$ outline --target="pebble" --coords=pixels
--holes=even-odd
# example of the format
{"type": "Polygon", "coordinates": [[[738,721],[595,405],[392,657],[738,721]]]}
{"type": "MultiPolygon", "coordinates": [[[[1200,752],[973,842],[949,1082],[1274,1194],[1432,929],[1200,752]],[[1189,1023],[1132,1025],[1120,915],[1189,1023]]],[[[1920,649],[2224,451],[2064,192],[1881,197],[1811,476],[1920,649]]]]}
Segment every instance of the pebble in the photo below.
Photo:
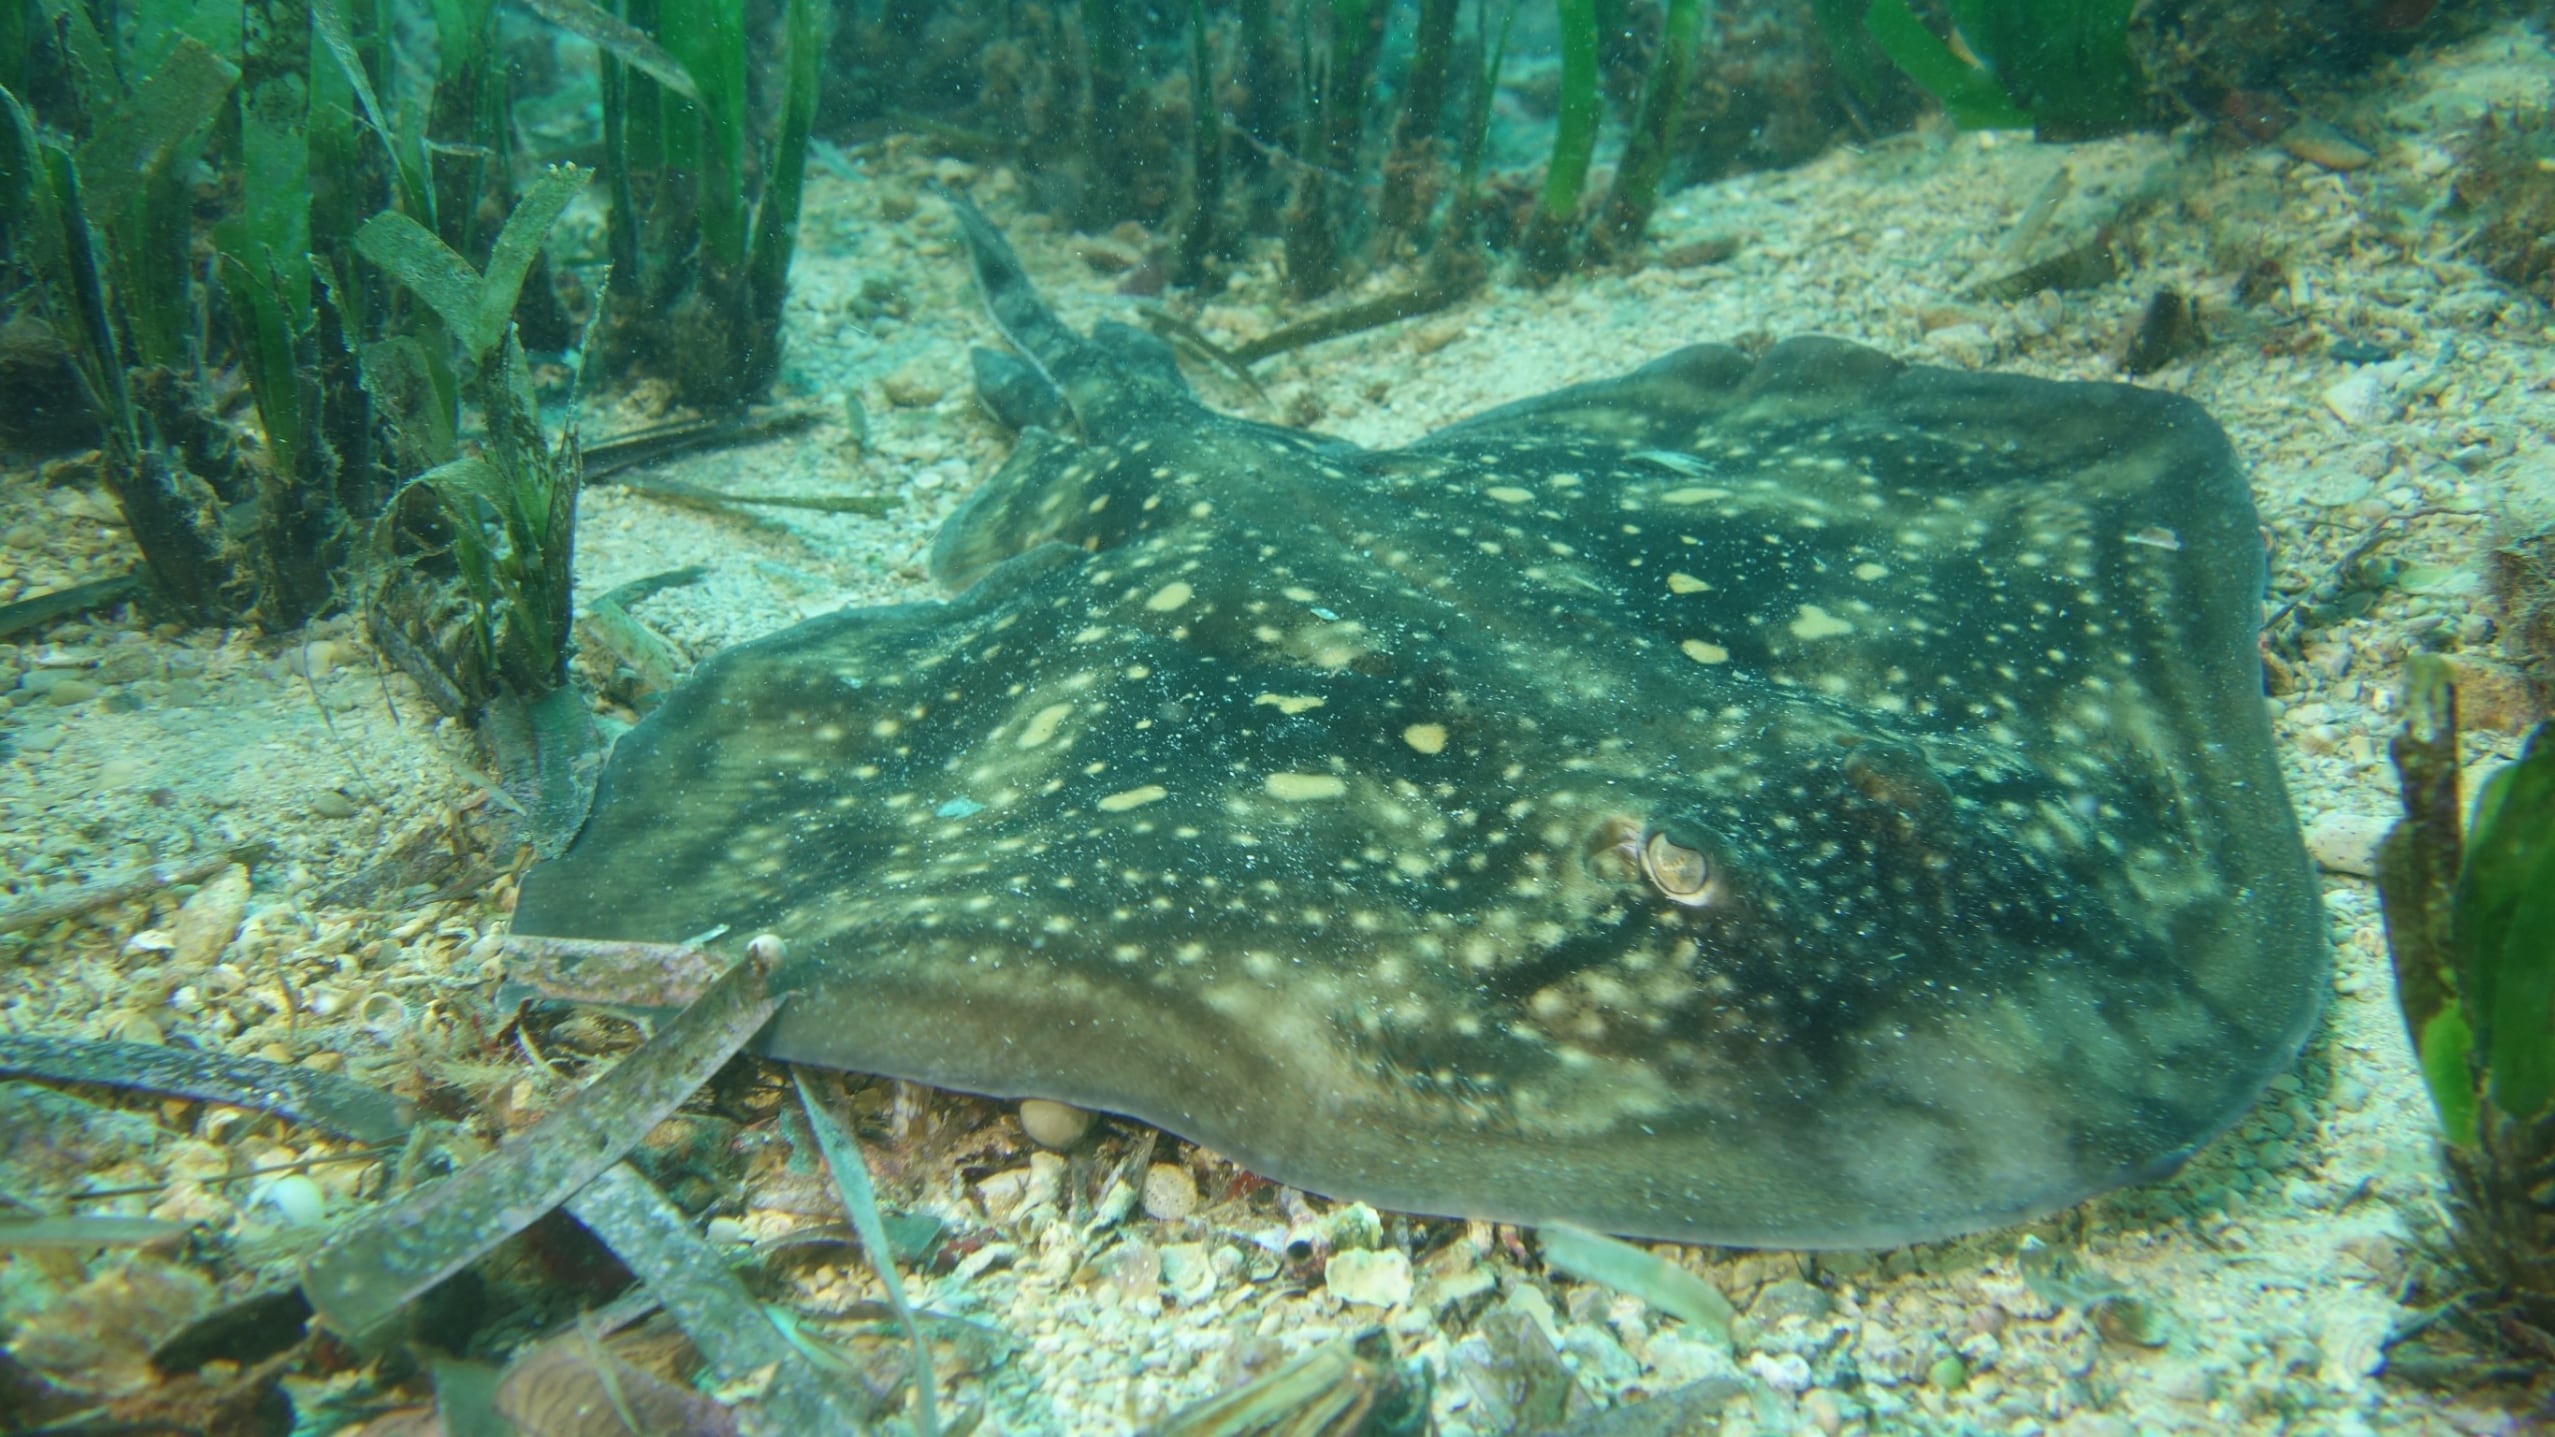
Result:
{"type": "Polygon", "coordinates": [[[1750,1309],[1750,1316],[1765,1327],[1772,1328],[1787,1318],[1798,1317],[1808,1322],[1823,1319],[1829,1314],[1832,1304],[1827,1294],[1813,1284],[1797,1279],[1786,1279],[1771,1284],[1758,1294],[1750,1309]]]}
{"type": "Polygon", "coordinates": [[[1185,1218],[1195,1210],[1199,1195],[1194,1181],[1184,1168],[1171,1163],[1157,1163],[1148,1168],[1143,1181],[1141,1204],[1146,1215],[1158,1221],[1174,1221],[1185,1218]]]}
{"type": "Polygon", "coordinates": [[[946,392],[945,384],[925,361],[914,360],[899,368],[881,381],[881,391],[891,403],[900,407],[922,408],[937,404],[946,392]]]}
{"type": "Polygon", "coordinates": [[[1736,254],[1740,246],[1736,236],[1721,235],[1665,248],[1658,252],[1657,261],[1664,269],[1685,270],[1722,262],[1736,254]]]}
{"type": "Polygon", "coordinates": [[[1086,266],[1096,274],[1115,275],[1131,270],[1143,262],[1143,254],[1111,237],[1082,237],[1074,242],[1074,249],[1086,266]]]}
{"type": "MultiPolygon", "coordinates": [[[[184,1262],[164,1260],[150,1253],[136,1253],[86,1268],[66,1257],[64,1275],[34,1289],[42,1298],[43,1321],[15,1330],[10,1351],[14,1366],[31,1369],[50,1385],[42,1387],[13,1371],[13,1389],[79,1394],[84,1401],[112,1395],[139,1399],[150,1382],[149,1353],[213,1307],[215,1285],[187,1265],[201,1260],[190,1252],[184,1262]]],[[[15,1295],[32,1284],[18,1282],[13,1271],[13,1305],[22,1307],[39,1299],[15,1295]]]]}
{"type": "Polygon", "coordinates": [[[250,879],[247,869],[234,863],[212,878],[185,901],[169,925],[171,964],[185,971],[205,966],[217,961],[239,930],[250,895],[250,879]]]}
{"type": "Polygon", "coordinates": [[[410,1017],[406,1004],[393,994],[377,991],[367,996],[356,1008],[356,1017],[363,1027],[384,1042],[395,1041],[409,1026],[410,1017]]]}
{"type": "Polygon", "coordinates": [[[100,690],[98,685],[81,678],[61,678],[43,690],[46,701],[53,706],[68,707],[85,702],[97,696],[100,690]]]}
{"type": "Polygon", "coordinates": [[[282,657],[286,670],[296,676],[318,681],[328,679],[339,661],[338,647],[334,641],[324,639],[290,646],[284,650],[282,657]]]}
{"type": "Polygon", "coordinates": [[[91,676],[98,682],[109,685],[129,683],[156,675],[159,665],[155,656],[145,643],[133,643],[118,648],[101,661],[91,676]]]}
{"type": "Polygon", "coordinates": [[[334,820],[341,820],[353,817],[358,810],[354,801],[341,793],[331,790],[316,795],[311,801],[310,808],[318,816],[334,820]]]}
{"type": "Polygon", "coordinates": [[[1987,329],[1977,323],[1957,323],[1935,329],[1925,337],[1925,344],[1942,357],[1971,368],[1983,367],[1993,362],[1996,356],[1996,342],[1987,329]]]}
{"type": "Polygon", "coordinates": [[[2375,157],[2372,151],[2328,123],[2309,117],[2301,117],[2280,134],[2276,142],[2288,154],[2330,171],[2352,171],[2367,166],[2375,157]]]}
{"type": "Polygon", "coordinates": [[[1109,1251],[1097,1265],[1105,1281],[1127,1301],[1139,1304],[1158,1297],[1163,1274],[1161,1251],[1150,1244],[1137,1240],[1122,1243],[1109,1251]]]}
{"type": "Polygon", "coordinates": [[[1320,1220],[1321,1229],[1331,1245],[1337,1248],[1371,1248],[1381,1245],[1383,1238],[1383,1228],[1380,1216],[1373,1207],[1363,1203],[1350,1203],[1337,1208],[1320,1220]]]}
{"type": "Polygon", "coordinates": [[[2310,475],[2300,486],[2300,497],[2307,503],[2326,508],[2337,508],[2356,503],[2368,498],[2374,486],[2371,479],[2342,468],[2323,468],[2310,475]]]}
{"type": "Polygon", "coordinates": [[[1217,1275],[1212,1255],[1205,1244],[1193,1242],[1168,1245],[1161,1249],[1161,1284],[1166,1295],[1186,1306],[1195,1306],[1213,1295],[1217,1281],[1217,1275]]]}
{"type": "Polygon", "coordinates": [[[1326,1289],[1342,1302],[1390,1308],[1400,1306],[1410,1298],[1413,1286],[1412,1271],[1408,1257],[1397,1250],[1348,1249],[1336,1252],[1325,1265],[1324,1278],[1326,1289]]]}
{"type": "Polygon", "coordinates": [[[166,1035],[155,1019],[145,1013],[127,1009],[118,1012],[110,1018],[106,1026],[105,1036],[112,1041],[157,1046],[164,1044],[166,1035]]]}
{"type": "Polygon", "coordinates": [[[2306,843],[2311,856],[2323,871],[2366,878],[2375,876],[2376,848],[2395,822],[2393,816],[2338,812],[2321,815],[2306,828],[2306,843]]]}
{"type": "MultiPolygon", "coordinates": [[[[1813,1379],[1806,1359],[1797,1353],[1772,1353],[1759,1352],[1749,1355],[1745,1370],[1776,1391],[1789,1395],[1797,1395],[1810,1387],[1813,1379]]],[[[1958,1358],[1945,1358],[1946,1362],[1959,1366],[1958,1358]]],[[[1957,1384],[1937,1384],[1949,1387],[1957,1384]]]]}
{"type": "Polygon", "coordinates": [[[1420,355],[1433,354],[1463,336],[1467,323],[1460,317],[1447,316],[1430,321],[1414,329],[1410,341],[1413,351],[1420,355]]]}
{"type": "Polygon", "coordinates": [[[1068,1149],[1083,1139],[1093,1126],[1094,1116],[1090,1111],[1050,1100],[1028,1098],[1020,1104],[1019,1115],[1024,1130],[1029,1138],[1043,1147],[1058,1150],[1068,1149]]]}
{"type": "MultiPolygon", "coordinates": [[[[1610,1333],[1592,1323],[1577,1323],[1566,1329],[1562,1350],[1567,1356],[1577,1359],[1579,1376],[1585,1381],[1593,1378],[1596,1385],[1606,1390],[1617,1390],[1640,1379],[1640,1365],[1610,1333]]],[[[1802,1374],[1808,1375],[1805,1363],[1802,1374]]]]}
{"type": "Polygon", "coordinates": [[[2347,426],[2358,427],[2394,419],[2401,409],[2384,374],[2374,367],[2356,369],[2325,388],[2321,396],[2326,408],[2347,426]]]}
{"type": "Polygon", "coordinates": [[[1643,1356],[1655,1382],[1664,1388],[1732,1373],[1735,1369],[1727,1348],[1718,1342],[1697,1341],[1681,1331],[1664,1331],[1653,1335],[1643,1348],[1643,1356]]]}
{"type": "Polygon", "coordinates": [[[1438,1312],[1466,1304],[1491,1292],[1497,1286],[1497,1279],[1491,1271],[1477,1265],[1434,1276],[1428,1294],[1428,1310],[1438,1312]]]}

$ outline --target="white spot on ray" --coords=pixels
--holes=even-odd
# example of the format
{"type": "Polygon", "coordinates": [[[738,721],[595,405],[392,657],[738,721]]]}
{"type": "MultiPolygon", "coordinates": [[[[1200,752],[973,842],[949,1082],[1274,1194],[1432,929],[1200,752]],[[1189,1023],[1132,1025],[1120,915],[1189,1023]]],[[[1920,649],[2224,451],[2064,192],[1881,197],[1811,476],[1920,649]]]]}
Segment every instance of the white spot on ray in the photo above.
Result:
{"type": "Polygon", "coordinates": [[[1022,749],[1031,749],[1041,746],[1051,739],[1064,719],[1071,713],[1071,703],[1056,703],[1042,708],[1032,716],[1016,739],[1017,746],[1022,749]]]}
{"type": "Polygon", "coordinates": [[[1788,631],[1796,638],[1807,641],[1835,637],[1854,632],[1854,626],[1851,622],[1830,614],[1818,605],[1802,605],[1798,614],[1788,627],[1788,631]]]}
{"type": "Polygon", "coordinates": [[[1293,772],[1280,772],[1267,775],[1263,788],[1272,797],[1286,801],[1312,801],[1342,797],[1348,792],[1345,780],[1335,775],[1293,772]]]}
{"type": "Polygon", "coordinates": [[[1698,663],[1712,665],[1726,663],[1730,658],[1729,652],[1725,647],[1698,639],[1687,639],[1681,643],[1680,648],[1688,657],[1698,663]]]}

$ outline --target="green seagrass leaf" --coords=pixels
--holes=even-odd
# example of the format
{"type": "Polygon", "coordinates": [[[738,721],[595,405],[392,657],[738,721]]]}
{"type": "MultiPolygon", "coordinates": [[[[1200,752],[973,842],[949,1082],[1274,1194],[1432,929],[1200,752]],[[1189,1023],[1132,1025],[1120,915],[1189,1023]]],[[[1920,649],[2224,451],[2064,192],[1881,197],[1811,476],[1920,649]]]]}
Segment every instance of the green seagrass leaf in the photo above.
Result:
{"type": "Polygon", "coordinates": [[[467,261],[416,220],[395,211],[383,211],[360,227],[354,240],[358,252],[395,278],[439,317],[476,364],[487,348],[478,340],[483,280],[467,261]]]}

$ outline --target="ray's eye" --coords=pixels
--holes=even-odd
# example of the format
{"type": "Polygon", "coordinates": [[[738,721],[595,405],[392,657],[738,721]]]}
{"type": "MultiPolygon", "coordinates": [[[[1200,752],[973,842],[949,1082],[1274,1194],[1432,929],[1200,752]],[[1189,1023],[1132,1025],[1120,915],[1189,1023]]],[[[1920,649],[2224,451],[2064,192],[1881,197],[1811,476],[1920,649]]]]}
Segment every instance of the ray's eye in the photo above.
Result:
{"type": "Polygon", "coordinates": [[[1708,901],[1713,875],[1712,864],[1703,852],[1679,843],[1664,831],[1654,831],[1645,838],[1640,849],[1641,870],[1648,881],[1671,901],[1690,906],[1696,906],[1708,901]]]}

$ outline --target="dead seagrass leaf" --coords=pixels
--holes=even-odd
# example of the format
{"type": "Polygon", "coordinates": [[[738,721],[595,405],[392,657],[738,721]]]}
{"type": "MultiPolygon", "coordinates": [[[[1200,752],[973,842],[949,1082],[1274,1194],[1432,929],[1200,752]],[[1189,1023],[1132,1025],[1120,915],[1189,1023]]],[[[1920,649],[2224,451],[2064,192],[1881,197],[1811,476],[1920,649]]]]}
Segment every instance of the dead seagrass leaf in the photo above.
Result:
{"type": "Polygon", "coordinates": [[[591,1326],[582,1322],[527,1349],[508,1366],[496,1389],[495,1407],[525,1437],[732,1437],[738,1430],[734,1416],[718,1403],[622,1359],[591,1326]]]}

